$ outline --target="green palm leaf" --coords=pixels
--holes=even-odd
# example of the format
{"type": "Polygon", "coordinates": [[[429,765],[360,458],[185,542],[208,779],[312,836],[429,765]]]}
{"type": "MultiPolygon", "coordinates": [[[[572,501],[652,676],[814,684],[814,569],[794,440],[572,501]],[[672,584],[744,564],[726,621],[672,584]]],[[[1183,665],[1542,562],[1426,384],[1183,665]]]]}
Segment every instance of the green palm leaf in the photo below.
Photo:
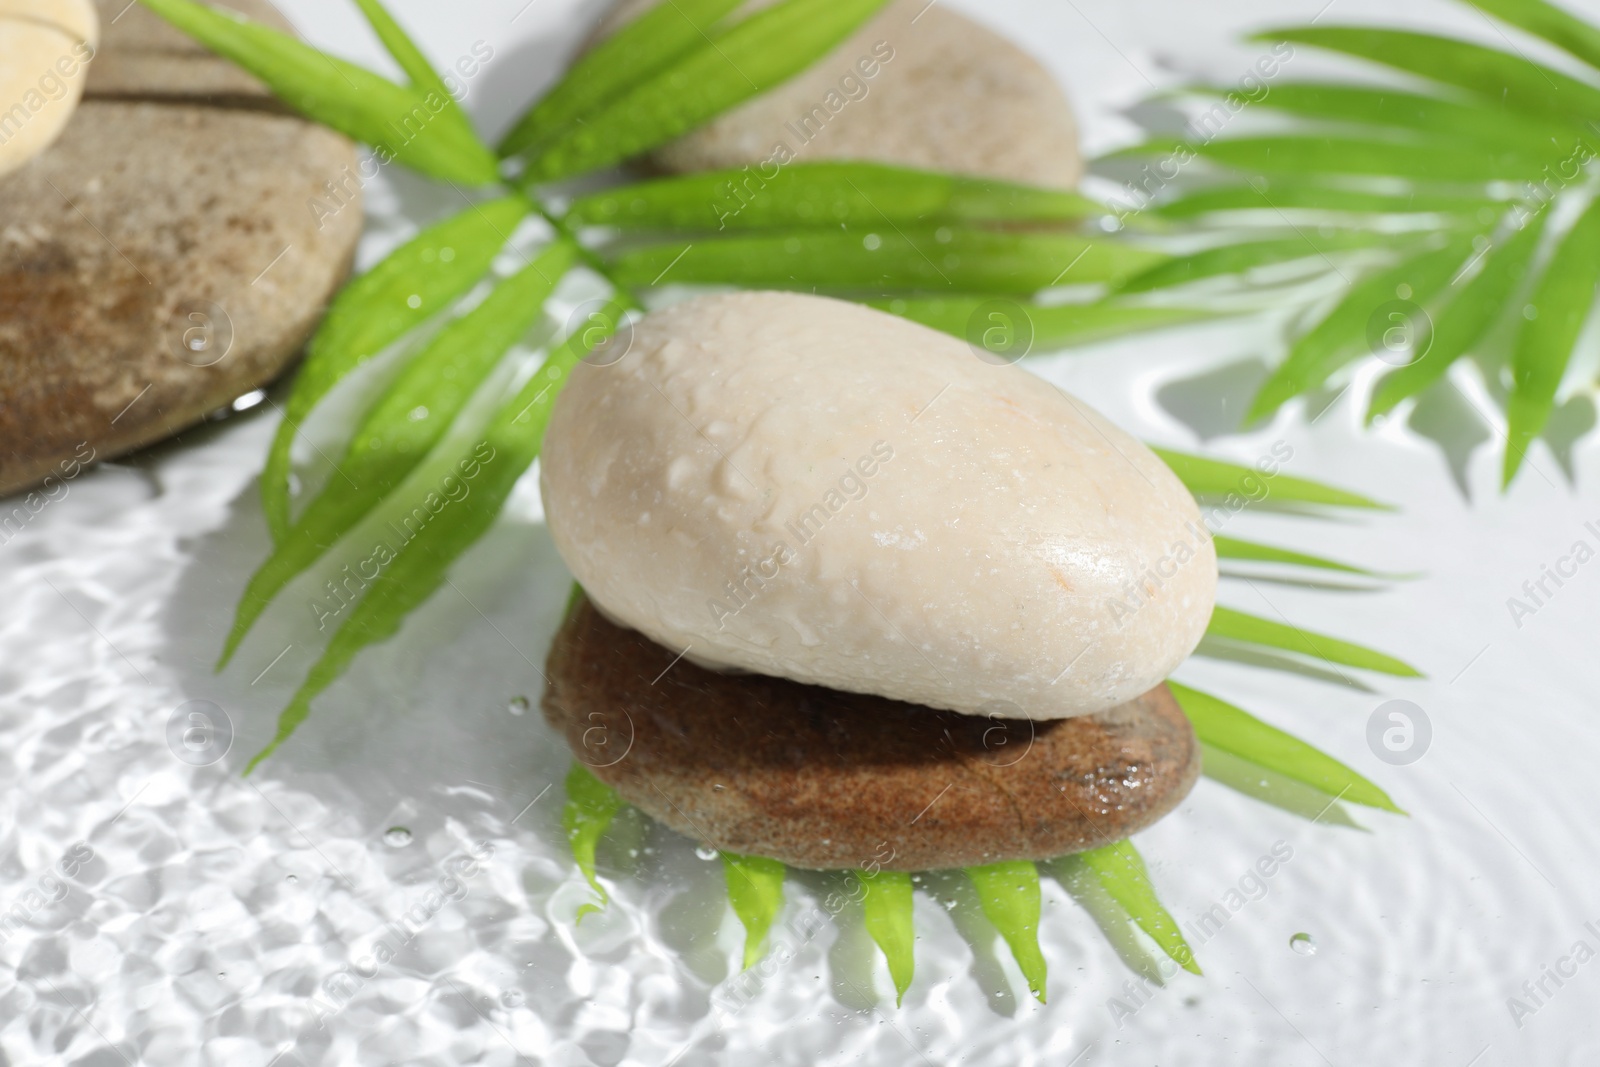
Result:
{"type": "Polygon", "coordinates": [[[1187,220],[1214,213],[1241,211],[1272,211],[1274,224],[1282,224],[1277,212],[1287,210],[1310,210],[1370,215],[1431,214],[1456,214],[1476,219],[1484,209],[1496,209],[1495,217],[1501,205],[1484,193],[1461,193],[1421,186],[1398,192],[1331,184],[1336,176],[1279,176],[1240,183],[1225,183],[1188,192],[1152,209],[1154,215],[1173,220],[1187,220]]]}
{"type": "Polygon", "coordinates": [[[647,245],[620,252],[609,263],[610,276],[624,286],[731,283],[754,287],[864,291],[909,290],[1028,295],[1057,283],[1073,284],[1112,281],[1148,267],[1163,256],[1125,244],[1058,234],[1008,233],[969,229],[903,230],[888,226],[876,231],[804,231],[785,234],[743,234],[694,242],[677,241],[647,245]]]}
{"type": "Polygon", "coordinates": [[[578,58],[559,82],[515,123],[498,148],[502,157],[518,154],[540,145],[701,46],[720,21],[741,4],[742,0],[674,0],[654,6],[578,58]]]}
{"type": "Polygon", "coordinates": [[[1401,30],[1332,26],[1295,28],[1269,31],[1252,36],[1256,41],[1284,41],[1351,55],[1464,90],[1516,112],[1582,122],[1600,112],[1600,90],[1565,74],[1502,51],[1461,40],[1401,30]]]}
{"type": "Polygon", "coordinates": [[[746,939],[743,955],[743,969],[749,969],[765,955],[767,935],[783,906],[785,867],[779,860],[721,852],[730,904],[746,931],[746,939]]]}
{"type": "MultiPolygon", "coordinates": [[[[479,441],[462,451],[446,469],[452,472],[460,465],[475,464],[478,471],[465,498],[437,509],[412,537],[391,549],[392,558],[353,609],[280,716],[276,738],[246,767],[246,775],[281,745],[308,716],[312,700],[334,682],[363,648],[394,636],[406,616],[430,597],[444,583],[449,567],[492,526],[516,482],[537,455],[557,390],[578,360],[603,337],[600,328],[581,331],[555,351],[540,371],[492,416],[479,441]]],[[[615,325],[626,311],[621,303],[611,305],[606,320],[615,325]]],[[[425,463],[398,493],[404,494],[430,467],[425,463]]],[[[431,487],[418,486],[430,495],[416,506],[420,507],[435,494],[431,487]]]]}
{"type": "Polygon", "coordinates": [[[976,889],[983,912],[1005,940],[1029,985],[1030,991],[1041,1003],[1045,1002],[1047,966],[1039,947],[1038,932],[1041,913],[1041,892],[1037,869],[1031,861],[1008,861],[989,865],[964,868],[966,873],[976,889]]]}
{"type": "Polygon", "coordinates": [[[1375,388],[1368,410],[1368,421],[1388,413],[1409,397],[1416,396],[1444,377],[1456,359],[1471,351],[1507,313],[1512,296],[1522,285],[1545,228],[1548,211],[1538,221],[1527,226],[1504,243],[1487,251],[1478,274],[1458,289],[1445,306],[1435,315],[1431,341],[1422,355],[1413,362],[1385,376],[1375,388]]]}
{"type": "Polygon", "coordinates": [[[580,921],[588,913],[601,910],[609,899],[596,874],[596,853],[598,842],[623,806],[620,795],[603,783],[581,764],[573,763],[565,780],[566,800],[563,809],[562,822],[569,846],[580,871],[598,897],[598,903],[586,903],[577,911],[576,921],[580,921]]]}
{"type": "Polygon", "coordinates": [[[1408,288],[1410,302],[1425,307],[1462,269],[1471,254],[1471,242],[1463,236],[1405,259],[1397,265],[1370,275],[1354,284],[1343,299],[1292,347],[1288,356],[1256,394],[1246,416],[1250,421],[1270,415],[1290,398],[1321,386],[1333,373],[1362,354],[1371,352],[1369,336],[1374,315],[1408,288]]]}
{"type": "Polygon", "coordinates": [[[645,80],[622,91],[580,122],[559,129],[530,156],[524,178],[531,182],[549,182],[611,166],[655,148],[793,76],[839,44],[882,8],[887,0],[783,0],[728,27],[645,80]]]}
{"type": "Polygon", "coordinates": [[[1393,510],[1390,506],[1367,497],[1314,481],[1203,457],[1152,446],[1152,450],[1201,502],[1238,500],[1244,502],[1268,500],[1289,504],[1380,510],[1393,510]]]}
{"type": "Polygon", "coordinates": [[[1286,733],[1213,696],[1170,681],[1166,684],[1180,703],[1203,744],[1256,766],[1310,787],[1330,797],[1396,813],[1405,814],[1384,791],[1342,763],[1286,733]]]}
{"type": "Polygon", "coordinates": [[[1522,151],[1519,145],[1495,144],[1492,149],[1442,137],[1397,132],[1391,135],[1293,134],[1225,138],[1202,143],[1158,138],[1107,158],[1170,155],[1184,151],[1247,174],[1297,176],[1307,174],[1389,176],[1430,181],[1483,182],[1523,179],[1557,156],[1555,152],[1537,154],[1522,151]]]}
{"type": "Polygon", "coordinates": [[[1212,539],[1219,559],[1274,563],[1331,571],[1380,579],[1397,577],[1325,558],[1295,551],[1218,535],[1212,539]]]}
{"type": "Polygon", "coordinates": [[[1104,212],[1104,207],[1075,193],[869,162],[795,163],[766,178],[758,168],[747,167],[664,178],[601,191],[574,199],[565,216],[570,222],[630,229],[707,230],[817,227],[837,224],[852,225],[1012,222],[1069,222],[1104,212]]]}
{"type": "Polygon", "coordinates": [[[1465,0],[1474,7],[1554,44],[1593,67],[1600,68],[1600,30],[1563,10],[1542,0],[1465,0]]]}
{"type": "Polygon", "coordinates": [[[1072,344],[1087,344],[1102,339],[1212,319],[1222,313],[1208,309],[1151,305],[1105,300],[1088,303],[1052,304],[998,300],[990,296],[956,296],[877,299],[865,301],[872,306],[964,339],[996,355],[1006,357],[1034,352],[1049,352],[1072,344]]]}
{"type": "Polygon", "coordinates": [[[213,51],[260,78],[281,99],[302,114],[377,149],[380,154],[430,176],[475,186],[493,184],[499,177],[495,159],[461,118],[439,118],[455,106],[448,95],[431,100],[426,92],[394,84],[368,70],[318,51],[286,33],[221,12],[193,0],[143,0],[145,6],[213,51]]]}
{"type": "Polygon", "coordinates": [[[864,893],[862,900],[865,928],[884,955],[896,992],[896,1004],[900,1005],[914,975],[913,884],[908,872],[880,870],[874,872],[860,871],[856,872],[864,893]]]}
{"type": "Polygon", "coordinates": [[[459,299],[483,277],[517,225],[533,208],[521,195],[477,205],[423,231],[341,290],[314,336],[286,404],[286,410],[269,450],[261,482],[264,513],[275,542],[281,542],[290,528],[289,482],[291,446],[301,423],[338,382],[362,364],[459,299]]]}
{"type": "Polygon", "coordinates": [[[362,418],[346,452],[337,465],[340,474],[309,505],[248,584],[218,666],[224,666],[252,625],[280,590],[324,554],[335,542],[368,515],[432,450],[507,351],[529,331],[542,314],[543,304],[576,260],[576,248],[566,241],[557,241],[520,272],[500,283],[479,306],[448,325],[412,359],[408,366],[362,418]]]}
{"type": "Polygon", "coordinates": [[[1329,255],[1351,250],[1374,248],[1394,248],[1396,236],[1372,230],[1357,230],[1323,234],[1301,233],[1294,236],[1228,244],[1167,261],[1122,282],[1117,289],[1123,293],[1142,293],[1221,276],[1237,274],[1257,268],[1310,259],[1326,263],[1329,255]]]}
{"type": "Polygon", "coordinates": [[[1214,610],[1207,632],[1209,636],[1287,651],[1321,661],[1404,677],[1422,677],[1421,673],[1402,661],[1367,647],[1219,606],[1214,610]]]}
{"type": "Polygon", "coordinates": [[[1593,310],[1597,285],[1600,281],[1600,199],[1592,203],[1558,247],[1528,305],[1535,317],[1524,323],[1515,344],[1512,361],[1513,387],[1507,403],[1507,444],[1504,462],[1504,485],[1511,485],[1534,439],[1543,431],[1554,405],[1556,394],[1580,335],[1593,310]]]}
{"type": "Polygon", "coordinates": [[[379,0],[354,0],[387,50],[400,66],[416,89],[436,97],[443,105],[439,115],[442,120],[457,124],[469,136],[476,140],[476,135],[467,116],[451,93],[444,80],[379,0]]]}
{"type": "Polygon", "coordinates": [[[1157,896],[1145,863],[1131,841],[1125,840],[1065,858],[1069,865],[1080,864],[1092,874],[1111,897],[1150,938],[1175,962],[1196,976],[1202,973],[1194,954],[1176,922],[1157,896]]]}

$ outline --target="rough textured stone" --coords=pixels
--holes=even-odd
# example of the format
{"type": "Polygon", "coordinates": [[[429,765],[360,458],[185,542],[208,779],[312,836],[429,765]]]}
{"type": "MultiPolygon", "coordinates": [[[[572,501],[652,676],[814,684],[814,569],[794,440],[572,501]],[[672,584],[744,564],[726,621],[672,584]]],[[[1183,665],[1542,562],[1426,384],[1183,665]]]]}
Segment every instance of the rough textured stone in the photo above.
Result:
{"type": "MultiPolygon", "coordinates": [[[[101,0],[104,38],[81,106],[55,146],[0,183],[0,494],[75,472],[88,457],[107,459],[169,436],[278,376],[298,353],[349,267],[362,222],[358,199],[320,221],[309,205],[329,181],[345,183],[357,160],[348,140],[282,112],[255,81],[202,51],[137,5],[116,18],[123,0],[101,0]]],[[[285,25],[268,4],[241,0],[234,5],[253,17],[285,25]]]]}
{"type": "Polygon", "coordinates": [[[548,659],[544,712],[582,761],[631,803],[672,828],[717,848],[775,858],[800,868],[856,868],[875,860],[890,869],[919,870],[1058,856],[1124,839],[1172,811],[1190,790],[1200,770],[1200,749],[1191,727],[1165,686],[1101,715],[1038,724],[950,713],[763,676],[713,673],[607,620],[586,600],[579,601],[558,633],[548,659]]]}
{"type": "MultiPolygon", "coordinates": [[[[980,175],[1051,187],[1074,188],[1083,174],[1076,123],[1064,93],[1040,63],[1010,41],[943,6],[922,0],[896,0],[852,37],[800,75],[654,152],[650,162],[669,172],[689,172],[757,164],[772,158],[781,141],[802,161],[856,159],[980,175]],[[893,55],[868,79],[857,64],[881,58],[885,44],[893,55]],[[801,121],[813,115],[808,130],[801,121]]],[[[598,30],[599,40],[660,0],[622,0],[598,30]]]]}

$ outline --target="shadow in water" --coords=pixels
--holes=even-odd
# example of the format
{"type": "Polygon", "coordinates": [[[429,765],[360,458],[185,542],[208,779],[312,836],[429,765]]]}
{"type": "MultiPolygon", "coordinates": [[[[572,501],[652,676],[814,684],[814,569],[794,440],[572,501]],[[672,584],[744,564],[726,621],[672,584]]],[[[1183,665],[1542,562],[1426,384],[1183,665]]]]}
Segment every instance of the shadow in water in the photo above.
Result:
{"type": "Polygon", "coordinates": [[[1189,428],[1203,441],[1240,431],[1249,403],[1271,372],[1265,363],[1255,359],[1247,359],[1164,385],[1156,393],[1156,401],[1168,414],[1189,428]]]}

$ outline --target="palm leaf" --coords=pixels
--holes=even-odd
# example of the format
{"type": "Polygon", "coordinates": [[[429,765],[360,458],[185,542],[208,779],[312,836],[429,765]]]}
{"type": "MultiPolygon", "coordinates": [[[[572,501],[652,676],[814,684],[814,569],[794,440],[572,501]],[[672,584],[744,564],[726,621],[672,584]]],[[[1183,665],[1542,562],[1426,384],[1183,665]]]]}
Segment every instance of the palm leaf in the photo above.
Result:
{"type": "Polygon", "coordinates": [[[1167,685],[1179,702],[1203,744],[1258,767],[1310,787],[1332,798],[1404,814],[1385,792],[1347,766],[1294,737],[1209,694],[1169,681],[1167,685]]]}
{"type": "Polygon", "coordinates": [[[1333,373],[1369,349],[1369,332],[1374,314],[1406,287],[1410,289],[1410,301],[1424,307],[1458,274],[1472,252],[1469,240],[1460,238],[1404,259],[1397,265],[1370,275],[1354,284],[1343,299],[1292,347],[1287,358],[1260,389],[1247,412],[1248,421],[1271,415],[1288,399],[1323,385],[1333,373]]]}
{"type": "Polygon", "coordinates": [[[719,22],[739,6],[742,0],[674,0],[654,6],[578,58],[554,87],[519,118],[498,147],[502,157],[518,154],[540,145],[702,45],[719,22]]]}
{"type": "Polygon", "coordinates": [[[310,344],[269,451],[261,481],[264,512],[275,542],[281,542],[290,528],[289,482],[291,447],[301,423],[338,382],[362,364],[459,299],[483,277],[517,225],[533,208],[522,196],[512,196],[476,206],[424,230],[363,275],[346,285],[335,299],[310,344]]]}
{"type": "Polygon", "coordinates": [[[767,936],[783,905],[785,866],[779,860],[721,852],[730,904],[746,931],[746,939],[743,955],[743,969],[751,968],[765,954],[767,936]]]}
{"type": "Polygon", "coordinates": [[[880,870],[873,872],[861,871],[856,872],[863,890],[862,902],[865,928],[884,955],[896,993],[897,1006],[901,1005],[914,974],[913,884],[908,872],[880,870]]]}
{"type": "Polygon", "coordinates": [[[1292,652],[1316,660],[1403,677],[1423,677],[1416,669],[1393,657],[1363,646],[1219,606],[1214,610],[1207,632],[1209,636],[1292,652]]]}
{"type": "Polygon", "coordinates": [[[1155,139],[1107,157],[1112,159],[1187,152],[1246,174],[1297,176],[1307,174],[1390,176],[1429,181],[1484,182],[1521,179],[1556,157],[1554,152],[1536,154],[1522,151],[1518,145],[1495,144],[1492,150],[1442,137],[1397,132],[1385,137],[1375,133],[1364,136],[1345,134],[1292,134],[1221,138],[1207,142],[1155,139]]]}
{"type": "Polygon", "coordinates": [[[1152,450],[1202,503],[1214,500],[1227,502],[1233,497],[1243,501],[1270,499],[1281,503],[1377,510],[1393,510],[1390,506],[1367,497],[1313,481],[1171,450],[1152,446],[1152,450]],[[1265,484],[1266,494],[1259,493],[1251,487],[1265,484]]]}
{"type": "Polygon", "coordinates": [[[319,51],[282,32],[216,10],[193,0],[143,0],[146,7],[211,50],[260,78],[282,101],[308,117],[375,148],[380,154],[430,176],[475,186],[492,184],[499,179],[495,157],[478,140],[464,121],[438,118],[454,105],[448,95],[430,102],[427,93],[393,83],[365,69],[319,51]]]}
{"type": "Polygon", "coordinates": [[[598,897],[598,903],[585,903],[578,912],[575,920],[580,921],[588,913],[600,910],[610,900],[596,873],[596,851],[599,840],[624,805],[620,795],[599,780],[583,764],[573,763],[565,780],[567,798],[563,809],[562,822],[569,846],[580,871],[598,897]]]}
{"type": "Polygon", "coordinates": [[[1104,207],[1075,193],[869,162],[794,163],[769,177],[750,167],[664,178],[606,190],[577,198],[569,206],[565,217],[572,223],[630,229],[702,230],[784,228],[849,225],[1014,222],[1069,222],[1104,212],[1104,207]]]}
{"type": "Polygon", "coordinates": [[[1530,305],[1535,317],[1523,324],[1516,341],[1512,357],[1513,387],[1507,402],[1507,444],[1504,462],[1504,485],[1511,485],[1534,439],[1543,431],[1554,405],[1556,395],[1583,327],[1593,311],[1597,285],[1600,281],[1600,200],[1593,201],[1558,247],[1533,294],[1530,305]]]}
{"type": "Polygon", "coordinates": [[[1552,43],[1593,67],[1600,68],[1600,30],[1557,7],[1542,0],[1465,0],[1472,6],[1552,43]]]}
{"type": "Polygon", "coordinates": [[[1035,998],[1044,1004],[1047,966],[1039,947],[1038,932],[1041,913],[1041,892],[1037,869],[1031,861],[1009,861],[964,869],[976,889],[983,912],[1008,945],[1035,998]]]}
{"type": "Polygon", "coordinates": [[[873,299],[865,303],[968,341],[996,355],[1009,356],[1016,353],[1045,352],[1136,332],[1155,330],[1216,318],[1223,313],[1208,309],[1139,304],[1105,300],[1088,303],[1052,304],[998,300],[989,296],[956,296],[873,299]]]}
{"type": "Polygon", "coordinates": [[[678,241],[646,245],[618,253],[609,263],[610,276],[625,287],[667,284],[738,284],[746,287],[846,291],[939,291],[1027,295],[1061,282],[1070,284],[1112,281],[1148,267],[1163,256],[1125,244],[1058,234],[1006,233],[969,229],[903,230],[887,226],[883,231],[803,231],[784,234],[747,234],[692,242],[678,241]]]}
{"type": "Polygon", "coordinates": [[[529,157],[524,179],[531,182],[549,182],[608,167],[655,148],[801,72],[852,34],[884,5],[887,0],[783,0],[728,27],[645,80],[621,92],[578,123],[559,129],[529,157]]]}
{"type": "Polygon", "coordinates": [[[1300,552],[1218,535],[1213,540],[1217,556],[1222,559],[1283,564],[1382,579],[1398,577],[1325,558],[1300,552]]]}
{"type": "Polygon", "coordinates": [[[1414,32],[1386,29],[1330,26],[1275,30],[1253,35],[1252,40],[1293,43],[1344,53],[1467,91],[1512,111],[1567,120],[1585,121],[1600,111],[1600,90],[1556,70],[1498,50],[1465,41],[1414,32]]]}
{"type": "MultiPolygon", "coordinates": [[[[493,415],[477,444],[452,457],[451,470],[464,463],[477,465],[470,494],[434,513],[412,538],[391,549],[392,558],[337,631],[280,717],[276,737],[248,766],[247,774],[281,745],[308,716],[312,700],[336,680],[364,648],[394,636],[406,616],[425,601],[444,583],[449,566],[491,527],[518,479],[537,456],[558,387],[589,347],[603,340],[603,329],[595,328],[578,332],[551,355],[542,369],[493,415]]],[[[607,311],[606,321],[615,325],[625,312],[624,304],[614,303],[607,311]]]]}
{"type": "Polygon", "coordinates": [[[1142,293],[1221,276],[1237,274],[1262,267],[1309,259],[1327,262],[1328,254],[1375,247],[1392,248],[1396,243],[1396,236],[1371,230],[1319,234],[1303,233],[1292,236],[1223,245],[1161,263],[1122,282],[1117,289],[1123,293],[1142,293]]]}
{"type": "Polygon", "coordinates": [[[1152,209],[1154,215],[1173,220],[1186,220],[1214,213],[1241,211],[1272,211],[1274,224],[1282,224],[1276,212],[1287,210],[1308,210],[1375,215],[1428,214],[1457,214],[1476,218],[1482,210],[1499,206],[1487,193],[1458,193],[1425,186],[1414,186],[1402,193],[1332,184],[1333,176],[1283,176],[1238,183],[1225,183],[1188,192],[1152,209]]]}
{"type": "Polygon", "coordinates": [[[564,240],[556,242],[520,272],[500,283],[478,307],[448,325],[422,350],[363,417],[337,467],[340,473],[309,505],[248,584],[218,666],[225,665],[249,629],[279,591],[367,516],[432,450],[507,351],[533,327],[554,287],[576,261],[576,248],[564,240]]]}
{"type": "Polygon", "coordinates": [[[1177,923],[1161,902],[1150,879],[1146,865],[1131,841],[1125,840],[1066,858],[1069,866],[1079,864],[1092,874],[1111,897],[1148,936],[1175,962],[1191,973],[1199,976],[1202,972],[1177,923]]]}
{"type": "Polygon", "coordinates": [[[1423,355],[1384,377],[1376,387],[1369,405],[1368,421],[1388,413],[1406,399],[1419,394],[1444,377],[1452,364],[1484,339],[1497,322],[1505,318],[1512,296],[1522,285],[1545,228],[1548,212],[1536,223],[1527,226],[1499,247],[1492,247],[1484,256],[1481,268],[1471,280],[1459,288],[1435,317],[1431,341],[1423,355]]]}
{"type": "Polygon", "coordinates": [[[444,80],[379,0],[355,0],[358,6],[386,49],[406,74],[413,87],[442,101],[440,118],[459,125],[466,134],[476,140],[476,135],[467,116],[453,96],[444,80]]]}

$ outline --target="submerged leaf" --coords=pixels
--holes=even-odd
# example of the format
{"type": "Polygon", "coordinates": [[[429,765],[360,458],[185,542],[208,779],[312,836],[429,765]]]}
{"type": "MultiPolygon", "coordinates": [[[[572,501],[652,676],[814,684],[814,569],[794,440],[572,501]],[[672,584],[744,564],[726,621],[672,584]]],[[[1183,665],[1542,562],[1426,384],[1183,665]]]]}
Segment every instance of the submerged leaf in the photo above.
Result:
{"type": "Polygon", "coordinates": [[[550,182],[608,167],[657,147],[795,75],[842,42],[882,8],[887,0],[782,0],[714,34],[708,40],[648,78],[607,101],[583,121],[560,128],[530,157],[524,177],[529,182],[550,182]]]}
{"type": "Polygon", "coordinates": [[[1515,343],[1512,359],[1513,386],[1507,402],[1507,438],[1502,484],[1511,485],[1534,439],[1544,430],[1554,406],[1556,395],[1584,326],[1593,311],[1597,286],[1600,282],[1600,200],[1593,201],[1558,247],[1530,300],[1531,321],[1524,322],[1515,343]]]}
{"type": "Polygon", "coordinates": [[[869,162],[793,163],[767,178],[750,166],[653,180],[578,197],[565,215],[571,223],[630,229],[707,230],[816,227],[836,224],[853,225],[1009,222],[1068,222],[1104,212],[1103,206],[1071,192],[869,162]]]}
{"type": "MultiPolygon", "coordinates": [[[[1341,301],[1293,346],[1285,360],[1261,387],[1248,410],[1247,421],[1270,415],[1291,398],[1323,385],[1336,371],[1365,352],[1372,353],[1374,322],[1406,292],[1404,299],[1413,307],[1425,307],[1461,270],[1471,255],[1471,242],[1465,238],[1456,238],[1439,247],[1411,256],[1395,266],[1374,273],[1355,283],[1341,301]]],[[[1408,332],[1418,325],[1397,309],[1408,332]]],[[[1412,338],[1417,346],[1427,343],[1425,338],[1412,338]]]]}
{"type": "Polygon", "coordinates": [[[821,230],[776,234],[752,234],[644,245],[621,252],[612,261],[610,276],[626,287],[666,284],[737,284],[745,287],[845,291],[952,291],[1025,295],[1054,285],[1112,281],[1153,265],[1162,255],[1121,243],[1060,234],[998,232],[972,229],[904,230],[888,225],[878,231],[821,230]]]}
{"type": "Polygon", "coordinates": [[[545,301],[576,260],[576,248],[564,240],[556,242],[520,272],[501,282],[478,307],[447,325],[415,357],[363,417],[344,456],[336,463],[339,473],[306,508],[266,562],[254,574],[241,599],[218,667],[225,665],[251,626],[281,589],[310,566],[365,517],[425,458],[508,350],[541,318],[545,301]]]}
{"type": "Polygon", "coordinates": [[[1548,212],[1538,222],[1529,224],[1501,247],[1488,249],[1477,275],[1457,289],[1446,305],[1434,315],[1434,325],[1427,349],[1411,363],[1385,376],[1374,389],[1367,416],[1369,421],[1394,409],[1402,401],[1423,391],[1444,377],[1455,360],[1472,350],[1508,312],[1512,295],[1521,287],[1544,230],[1548,212]]]}
{"type": "Polygon", "coordinates": [[[1103,300],[1090,303],[1046,304],[1013,301],[987,296],[956,296],[948,297],[873,299],[865,303],[968,341],[975,346],[1009,361],[1031,353],[1042,353],[1073,345],[1216,318],[1220,313],[1206,309],[1145,305],[1103,300]]]}
{"type": "Polygon", "coordinates": [[[1124,840],[1069,857],[1090,869],[1108,893],[1172,960],[1194,975],[1203,974],[1194,955],[1176,922],[1159,899],[1142,858],[1130,841],[1124,840]]]}
{"type": "Polygon", "coordinates": [[[1338,799],[1398,813],[1405,814],[1384,791],[1346,765],[1294,737],[1209,694],[1169,681],[1167,685],[1182,707],[1203,744],[1338,799]]]}
{"type": "MultiPolygon", "coordinates": [[[[275,739],[245,768],[248,774],[292,735],[309,714],[311,701],[333,683],[364,648],[392,637],[408,614],[432,596],[445,581],[449,567],[492,526],[516,483],[538,454],[557,390],[578,360],[608,334],[599,324],[576,334],[556,350],[534,376],[492,416],[476,444],[462,448],[445,471],[470,481],[470,492],[462,499],[444,504],[421,528],[387,550],[391,559],[337,631],[279,718],[275,739]]],[[[624,314],[625,304],[614,301],[603,317],[612,328],[624,314]]],[[[422,465],[400,492],[431,471],[431,464],[422,465]]]]}
{"type": "Polygon", "coordinates": [[[1383,510],[1392,510],[1390,506],[1360,495],[1310,480],[1156,447],[1151,448],[1201,502],[1234,498],[1254,502],[1274,501],[1289,504],[1383,510]]]}
{"type": "Polygon", "coordinates": [[[317,50],[290,35],[191,0],[142,0],[143,5],[211,50],[260,78],[284,102],[309,118],[374,147],[380,154],[428,175],[477,187],[498,181],[498,166],[492,153],[478,141],[464,121],[439,118],[453,105],[447,93],[441,100],[422,91],[394,84],[370,71],[317,50]]]}
{"type": "Polygon", "coordinates": [[[502,157],[519,154],[537,146],[704,44],[709,32],[743,0],[673,0],[650,8],[578,58],[559,82],[515,123],[498,147],[502,157]]]}
{"type": "Polygon", "coordinates": [[[1360,645],[1219,606],[1214,611],[1206,633],[1210,636],[1289,651],[1317,660],[1404,677],[1423,677],[1416,669],[1395,658],[1360,645]]]}
{"type": "Polygon", "coordinates": [[[301,423],[342,378],[461,297],[484,276],[514,229],[533,207],[523,196],[513,196],[472,207],[419,233],[366,273],[349,283],[336,297],[308,347],[308,354],[296,378],[261,477],[263,508],[275,542],[281,542],[291,526],[288,487],[291,445],[301,423]]]}
{"type": "Polygon", "coordinates": [[[1047,966],[1039,947],[1038,932],[1041,913],[1041,892],[1037,869],[1032,861],[1009,861],[964,869],[977,891],[984,914],[1005,940],[1029,985],[1030,991],[1041,1003],[1045,1002],[1047,966]]]}
{"type": "Polygon", "coordinates": [[[598,897],[598,904],[588,903],[580,907],[576,918],[579,922],[588,913],[601,910],[610,899],[596,875],[596,851],[599,840],[624,805],[620,795],[593,775],[591,771],[580,763],[573,763],[565,782],[567,798],[563,808],[562,821],[569,845],[578,868],[598,897]]]}
{"type": "Polygon", "coordinates": [[[1335,797],[1304,783],[1210,745],[1202,743],[1202,772],[1205,777],[1248,797],[1317,823],[1348,828],[1365,832],[1366,828],[1356,821],[1348,808],[1335,797]]]}
{"type": "Polygon", "coordinates": [[[1496,145],[1491,149],[1439,136],[1318,134],[1291,134],[1220,138],[1205,143],[1159,138],[1114,154],[1110,158],[1188,153],[1249,174],[1285,175],[1323,174],[1389,176],[1438,181],[1481,182],[1522,179],[1554,158],[1554,153],[1530,153],[1523,145],[1496,145]]]}
{"type": "Polygon", "coordinates": [[[747,932],[743,956],[743,969],[749,969],[765,955],[767,935],[782,907],[785,866],[780,861],[762,857],[740,855],[724,851],[721,855],[730,904],[747,932]]]}
{"type": "Polygon", "coordinates": [[[913,978],[914,966],[913,888],[910,873],[880,869],[875,872],[857,871],[864,894],[862,900],[865,929],[884,954],[897,995],[896,1002],[899,1007],[913,978]]]}

